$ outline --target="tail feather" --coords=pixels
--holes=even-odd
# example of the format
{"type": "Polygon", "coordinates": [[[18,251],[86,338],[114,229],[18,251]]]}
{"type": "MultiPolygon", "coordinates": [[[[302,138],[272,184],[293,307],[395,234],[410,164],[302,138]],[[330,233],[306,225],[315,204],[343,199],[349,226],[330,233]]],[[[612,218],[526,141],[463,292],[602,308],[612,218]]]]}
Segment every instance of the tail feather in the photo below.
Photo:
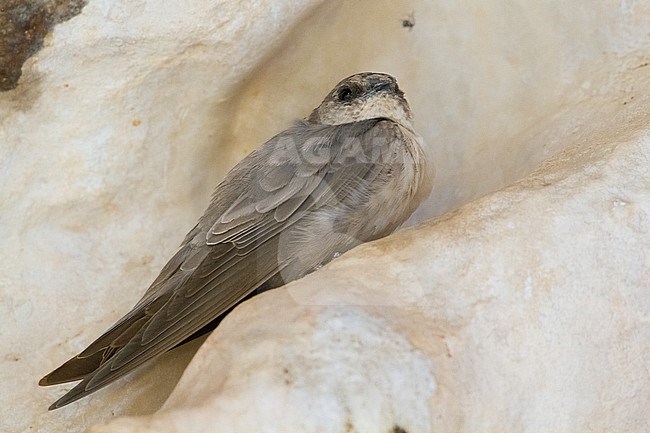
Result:
{"type": "Polygon", "coordinates": [[[52,410],[57,409],[73,402],[80,399],[86,395],[94,391],[87,391],[85,388],[85,383],[81,382],[49,406],[48,410],[52,410]]]}
{"type": "Polygon", "coordinates": [[[81,358],[77,356],[73,357],[62,365],[45,376],[38,382],[40,386],[48,386],[81,380],[94,371],[100,366],[103,358],[103,352],[97,352],[91,356],[81,358]]]}

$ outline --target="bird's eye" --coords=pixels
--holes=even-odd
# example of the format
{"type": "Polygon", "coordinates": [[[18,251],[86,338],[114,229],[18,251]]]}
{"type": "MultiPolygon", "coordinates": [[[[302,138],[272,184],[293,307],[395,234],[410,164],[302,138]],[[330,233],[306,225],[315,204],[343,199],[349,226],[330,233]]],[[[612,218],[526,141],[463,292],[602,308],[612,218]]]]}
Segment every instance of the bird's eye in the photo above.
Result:
{"type": "Polygon", "coordinates": [[[348,102],[352,100],[353,98],[353,90],[348,87],[344,87],[339,91],[338,95],[338,99],[341,101],[348,102]]]}

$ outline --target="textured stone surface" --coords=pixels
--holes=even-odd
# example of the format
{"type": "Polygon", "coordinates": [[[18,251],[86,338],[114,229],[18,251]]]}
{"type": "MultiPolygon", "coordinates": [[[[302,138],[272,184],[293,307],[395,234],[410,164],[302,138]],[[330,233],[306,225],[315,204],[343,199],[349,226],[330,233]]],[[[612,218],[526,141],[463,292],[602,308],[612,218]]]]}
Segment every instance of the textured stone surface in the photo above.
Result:
{"type": "Polygon", "coordinates": [[[548,161],[541,169],[511,187],[470,204],[440,220],[426,223],[349,252],[317,273],[252,300],[232,313],[203,345],[161,411],[149,417],[119,420],[92,430],[97,433],[158,432],[204,432],[217,425],[225,431],[270,432],[385,432],[396,426],[408,432],[449,431],[642,431],[647,428],[650,397],[647,367],[650,270],[650,116],[646,99],[640,112],[604,118],[592,118],[593,123],[610,129],[576,136],[577,146],[548,161]]]}
{"type": "Polygon", "coordinates": [[[66,387],[38,388],[37,379],[84,347],[132,306],[202,212],[212,190],[224,172],[220,165],[229,145],[221,139],[227,134],[232,94],[253,69],[287,36],[292,24],[300,20],[316,2],[278,1],[249,2],[244,9],[240,1],[165,2],[93,0],[75,17],[54,27],[43,48],[26,62],[17,89],[0,93],[0,318],[0,378],[6,391],[0,393],[0,432],[83,432],[90,424],[121,414],[150,413],[162,404],[192,354],[190,349],[155,368],[137,373],[94,399],[48,414],[47,407],[66,387]]]}
{"type": "Polygon", "coordinates": [[[213,187],[229,167],[264,140],[313,108],[335,81],[356,71],[379,70],[395,74],[406,92],[437,168],[437,188],[413,220],[441,214],[522,178],[558,150],[583,146],[537,177],[474,204],[440,222],[356,251],[287,291],[276,291],[239,309],[210,340],[163,411],[152,418],[120,422],[126,431],[145,424],[147,429],[192,431],[181,411],[196,414],[197,424],[212,416],[231,427],[253,413],[246,428],[272,414],[288,414],[278,429],[299,418],[309,427],[372,429],[449,430],[638,430],[647,401],[641,348],[648,338],[637,325],[648,308],[640,294],[643,271],[647,280],[647,222],[647,172],[643,171],[650,76],[647,22],[650,4],[639,1],[384,1],[348,2],[240,1],[157,2],[92,0],[77,16],[55,27],[38,52],[26,62],[17,88],[0,94],[0,381],[0,431],[76,432],[116,416],[150,414],[163,404],[199,344],[179,350],[87,399],[50,414],[45,409],[66,387],[37,388],[36,380],[83,347],[132,306],[203,210],[213,187]],[[322,343],[340,368],[324,365],[316,352],[304,359],[291,356],[322,343]],[[369,382],[364,372],[395,372],[397,363],[409,366],[409,374],[369,382]],[[261,382],[278,396],[247,412],[261,382]],[[352,401],[365,380],[381,398],[352,401]],[[324,410],[313,387],[325,375],[333,379],[323,387],[324,410]],[[188,387],[202,365],[209,374],[194,391],[188,387]],[[414,395],[401,394],[397,383],[410,385],[414,395]],[[186,408],[203,400],[210,412],[186,408]],[[254,368],[265,355],[271,360],[267,369],[254,368]],[[413,11],[415,28],[401,27],[413,11]],[[547,231],[538,227],[542,217],[551,218],[547,231]],[[344,384],[338,370],[356,378],[344,384]],[[349,327],[339,342],[329,338],[349,327]],[[289,389],[276,375],[297,383],[289,389]],[[286,374],[275,369],[283,363],[291,365],[286,374]],[[363,418],[376,409],[385,417],[363,418]],[[319,417],[305,416],[317,404],[319,417]],[[250,382],[237,369],[253,374],[250,382]],[[241,334],[252,342],[241,346],[241,334]]]}
{"type": "Polygon", "coordinates": [[[650,393],[647,367],[650,336],[647,320],[650,309],[650,141],[648,97],[636,111],[592,118],[594,125],[610,127],[575,137],[575,147],[546,162],[545,166],[513,186],[465,206],[449,216],[420,225],[351,251],[316,273],[247,302],[229,316],[200,349],[161,411],[151,416],[123,419],[92,429],[94,433],[173,432],[204,432],[217,425],[221,431],[274,432],[354,432],[601,431],[634,432],[647,430],[650,393]]]}

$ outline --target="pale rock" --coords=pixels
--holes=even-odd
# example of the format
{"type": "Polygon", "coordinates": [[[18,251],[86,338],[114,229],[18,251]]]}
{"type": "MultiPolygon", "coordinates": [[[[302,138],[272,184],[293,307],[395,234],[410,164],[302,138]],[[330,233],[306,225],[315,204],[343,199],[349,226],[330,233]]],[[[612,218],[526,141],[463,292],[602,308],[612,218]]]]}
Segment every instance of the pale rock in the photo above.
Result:
{"type": "Polygon", "coordinates": [[[648,371],[649,192],[650,54],[647,26],[650,4],[644,1],[358,1],[223,1],[170,2],[92,0],[77,17],[56,26],[40,51],[26,62],[18,89],[0,94],[0,381],[0,431],[77,432],[120,415],[132,416],[93,428],[100,432],[289,431],[470,431],[648,431],[649,382],[648,371]],[[265,140],[311,110],[337,80],[364,69],[393,73],[405,90],[437,170],[436,188],[412,222],[441,214],[525,178],[513,186],[473,202],[448,215],[355,250],[299,282],[261,296],[239,307],[206,341],[170,397],[172,389],[202,340],[175,351],[88,398],[49,414],[45,408],[69,387],[38,388],[37,379],[86,346],[135,303],[206,206],[212,188],[232,165],[265,140]],[[401,27],[414,11],[415,28],[401,27]],[[529,176],[543,161],[565,150],[529,176]]]}
{"type": "Polygon", "coordinates": [[[241,1],[227,0],[180,2],[92,0],[72,19],[55,27],[42,49],[26,62],[18,88],[0,94],[0,323],[0,382],[0,432],[80,432],[97,422],[117,415],[149,413],[161,406],[192,355],[191,347],[163,360],[155,369],[140,371],[94,398],[49,414],[46,408],[70,386],[39,388],[38,379],[74,355],[131,308],[201,214],[215,185],[231,163],[225,156],[233,144],[224,144],[233,110],[232,95],[260,62],[278,48],[293,26],[312,10],[317,1],[241,1]]]}
{"type": "Polygon", "coordinates": [[[637,432],[647,430],[650,404],[650,377],[648,373],[650,286],[650,112],[646,97],[639,112],[591,118],[598,131],[579,136],[571,149],[547,161],[543,167],[515,185],[463,207],[449,215],[358,248],[303,279],[249,301],[232,313],[202,346],[163,408],[154,415],[121,419],[91,430],[96,433],[189,433],[215,431],[278,432],[571,432],[594,431],[637,432]]]}

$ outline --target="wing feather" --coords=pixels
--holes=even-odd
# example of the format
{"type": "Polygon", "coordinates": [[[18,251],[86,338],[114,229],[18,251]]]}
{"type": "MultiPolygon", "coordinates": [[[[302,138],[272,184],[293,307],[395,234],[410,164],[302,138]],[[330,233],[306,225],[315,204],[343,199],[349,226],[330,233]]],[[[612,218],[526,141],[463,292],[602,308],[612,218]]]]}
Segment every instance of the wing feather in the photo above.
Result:
{"type": "Polygon", "coordinates": [[[198,224],[186,238],[184,245],[162,270],[160,275],[133,309],[81,354],[94,360],[94,372],[80,367],[73,379],[84,379],[50,408],[60,407],[99,389],[145,362],[174,347],[214,320],[291,263],[291,256],[280,260],[278,256],[279,238],[284,231],[313,211],[325,207],[349,206],[351,195],[356,194],[356,202],[370,195],[371,184],[383,167],[376,161],[362,158],[353,152],[373,152],[372,146],[388,146],[389,142],[375,143],[371,136],[378,125],[390,123],[379,118],[353,124],[333,126],[300,123],[269,141],[235,167],[216,191],[212,203],[198,224]],[[297,152],[281,154],[281,146],[288,138],[303,145],[297,152]],[[361,143],[361,147],[355,150],[349,147],[361,143]],[[108,356],[97,358],[98,352],[108,356]]]}

